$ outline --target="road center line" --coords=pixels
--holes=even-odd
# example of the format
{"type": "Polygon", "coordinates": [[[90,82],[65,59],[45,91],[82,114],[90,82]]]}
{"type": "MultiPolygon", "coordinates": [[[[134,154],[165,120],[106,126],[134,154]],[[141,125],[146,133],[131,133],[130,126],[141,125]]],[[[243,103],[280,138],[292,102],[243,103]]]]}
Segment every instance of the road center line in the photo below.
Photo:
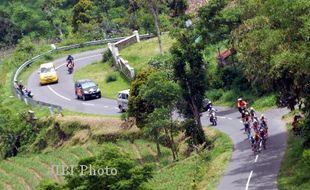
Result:
{"type": "MultiPolygon", "coordinates": [[[[96,57],[102,54],[95,54],[97,55],[93,55],[80,58],[74,60],[77,60],[75,61],[86,59],[93,57],[96,57]]],[[[56,67],[56,69],[60,69],[58,68],[62,67],[68,63],[64,63],[56,67]]]]}
{"type": "Polygon", "coordinates": [[[86,103],[82,103],[83,105],[94,106],[96,106],[94,104],[86,103]]]}
{"type": "Polygon", "coordinates": [[[245,190],[248,190],[248,188],[250,181],[251,178],[253,173],[253,169],[250,173],[249,177],[248,178],[245,190]]]}
{"type": "Polygon", "coordinates": [[[258,156],[257,154],[254,162],[257,162],[258,156]]]}
{"type": "Polygon", "coordinates": [[[66,101],[70,101],[72,100],[68,98],[63,96],[55,91],[55,90],[51,88],[52,87],[48,85],[47,87],[56,95],[63,99],[68,100],[66,101]]]}

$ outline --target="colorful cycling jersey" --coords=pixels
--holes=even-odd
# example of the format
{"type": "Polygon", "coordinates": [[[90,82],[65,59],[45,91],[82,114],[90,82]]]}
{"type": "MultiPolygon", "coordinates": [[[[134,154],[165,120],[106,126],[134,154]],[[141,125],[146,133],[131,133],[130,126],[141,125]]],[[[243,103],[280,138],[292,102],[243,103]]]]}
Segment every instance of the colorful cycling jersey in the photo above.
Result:
{"type": "Polygon", "coordinates": [[[241,108],[245,108],[247,106],[247,102],[246,102],[242,100],[243,101],[239,101],[238,103],[238,107],[241,108]]]}

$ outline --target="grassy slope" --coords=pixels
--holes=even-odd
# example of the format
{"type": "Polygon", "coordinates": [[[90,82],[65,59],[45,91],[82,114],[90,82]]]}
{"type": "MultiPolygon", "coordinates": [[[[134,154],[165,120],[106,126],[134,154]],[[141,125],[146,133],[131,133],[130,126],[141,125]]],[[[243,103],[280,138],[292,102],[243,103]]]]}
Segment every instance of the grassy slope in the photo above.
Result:
{"type": "MultiPolygon", "coordinates": [[[[124,59],[128,60],[130,66],[134,67],[136,70],[136,72],[147,66],[147,62],[151,59],[149,58],[159,55],[159,48],[157,38],[153,38],[148,40],[137,43],[126,48],[120,51],[120,53],[124,59]]],[[[162,36],[163,46],[164,52],[168,52],[173,42],[173,38],[172,40],[168,35],[169,34],[166,34],[162,36]]]]}
{"type": "Polygon", "coordinates": [[[231,141],[228,136],[214,129],[207,128],[205,131],[208,137],[212,140],[214,140],[214,148],[210,151],[202,156],[195,155],[188,158],[172,164],[164,168],[155,174],[154,178],[149,182],[149,187],[156,187],[156,189],[161,190],[167,189],[172,190],[186,190],[190,189],[195,186],[199,189],[206,189],[210,190],[215,189],[231,157],[232,149],[232,145],[231,141]],[[193,179],[196,179],[196,184],[193,183],[193,179]],[[203,159],[207,157],[209,159],[203,159]]]}
{"type": "MultiPolygon", "coordinates": [[[[95,154],[99,151],[101,146],[97,144],[92,144],[87,146],[77,146],[69,147],[53,150],[50,152],[40,154],[36,154],[21,157],[17,157],[6,160],[0,161],[0,188],[9,186],[17,190],[31,189],[35,189],[35,188],[42,180],[46,179],[50,179],[55,181],[62,182],[64,178],[55,176],[55,172],[51,172],[52,165],[73,165],[77,164],[79,159],[91,156],[95,154]]],[[[143,140],[141,140],[132,143],[128,141],[122,141],[117,144],[125,153],[129,153],[129,155],[136,159],[141,155],[141,159],[143,163],[150,163],[154,162],[154,158],[152,153],[146,149],[144,145],[151,144],[154,143],[143,140]],[[138,147],[138,154],[133,148],[134,146],[138,147]]],[[[161,159],[165,160],[169,159],[171,163],[171,154],[163,154],[161,159]]],[[[169,152],[167,148],[163,147],[162,148],[164,152],[169,152]]],[[[164,162],[164,166],[169,163],[164,162]]]]}
{"type": "MultiPolygon", "coordinates": [[[[140,139],[131,142],[126,140],[121,140],[116,143],[120,150],[137,160],[137,164],[154,163],[157,167],[154,177],[147,185],[156,189],[174,189],[178,190],[186,189],[190,189],[194,177],[197,181],[196,186],[200,189],[215,189],[222,174],[231,156],[232,146],[230,139],[225,135],[214,129],[206,128],[205,131],[207,135],[214,143],[214,149],[199,156],[195,154],[189,158],[181,160],[177,162],[172,162],[171,152],[168,148],[161,146],[162,155],[159,159],[156,155],[156,145],[152,142],[140,139]],[[207,157],[209,159],[202,159],[207,157]]],[[[27,154],[0,161],[0,189],[14,189],[18,190],[27,189],[34,189],[42,180],[47,179],[53,180],[62,183],[64,178],[56,175],[56,173],[51,171],[52,165],[73,165],[77,164],[78,160],[85,157],[93,156],[101,150],[101,144],[87,142],[88,144],[71,146],[70,143],[65,143],[63,148],[55,149],[48,149],[40,154],[27,154]]],[[[109,131],[107,128],[103,131],[109,131]]]]}
{"type": "Polygon", "coordinates": [[[302,144],[304,140],[301,136],[297,136],[292,135],[291,130],[291,125],[289,125],[288,128],[289,129],[288,144],[284,158],[284,159],[281,166],[280,173],[278,177],[278,186],[280,190],[301,190],[310,189],[310,174],[309,169],[303,161],[302,158],[303,148],[302,144]]]}
{"type": "Polygon", "coordinates": [[[129,88],[129,83],[123,75],[119,72],[114,70],[108,63],[97,62],[90,65],[89,65],[82,69],[75,72],[74,75],[74,80],[86,78],[88,78],[93,80],[98,83],[100,90],[101,88],[102,96],[115,99],[117,95],[118,91],[124,90],[129,88]],[[106,80],[107,76],[112,74],[116,76],[117,80],[112,82],[108,82],[107,84],[106,80]]]}

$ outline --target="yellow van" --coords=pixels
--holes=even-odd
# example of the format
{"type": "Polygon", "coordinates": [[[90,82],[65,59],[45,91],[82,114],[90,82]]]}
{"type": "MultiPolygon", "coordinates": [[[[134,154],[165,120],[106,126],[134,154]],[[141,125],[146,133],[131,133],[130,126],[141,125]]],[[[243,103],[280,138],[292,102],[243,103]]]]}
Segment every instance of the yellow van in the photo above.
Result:
{"type": "Polygon", "coordinates": [[[40,66],[39,75],[40,73],[39,80],[41,85],[53,83],[57,83],[58,82],[58,78],[56,70],[53,63],[44,63],[46,64],[41,64],[40,66]]]}

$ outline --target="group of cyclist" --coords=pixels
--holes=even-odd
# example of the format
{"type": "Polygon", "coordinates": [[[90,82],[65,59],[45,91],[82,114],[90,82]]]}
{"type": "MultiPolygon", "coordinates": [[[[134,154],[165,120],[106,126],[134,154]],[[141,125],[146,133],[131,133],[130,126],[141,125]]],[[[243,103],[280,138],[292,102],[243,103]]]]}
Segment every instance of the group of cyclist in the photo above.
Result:
{"type": "Polygon", "coordinates": [[[248,108],[247,106],[248,106],[247,102],[242,99],[243,98],[238,98],[237,102],[237,106],[239,111],[241,114],[242,122],[244,126],[244,133],[247,134],[247,137],[251,144],[252,149],[255,153],[260,151],[263,146],[264,150],[266,147],[266,142],[268,135],[268,127],[266,119],[264,115],[263,116],[262,114],[260,118],[258,118],[255,111],[253,107],[248,108]]]}

